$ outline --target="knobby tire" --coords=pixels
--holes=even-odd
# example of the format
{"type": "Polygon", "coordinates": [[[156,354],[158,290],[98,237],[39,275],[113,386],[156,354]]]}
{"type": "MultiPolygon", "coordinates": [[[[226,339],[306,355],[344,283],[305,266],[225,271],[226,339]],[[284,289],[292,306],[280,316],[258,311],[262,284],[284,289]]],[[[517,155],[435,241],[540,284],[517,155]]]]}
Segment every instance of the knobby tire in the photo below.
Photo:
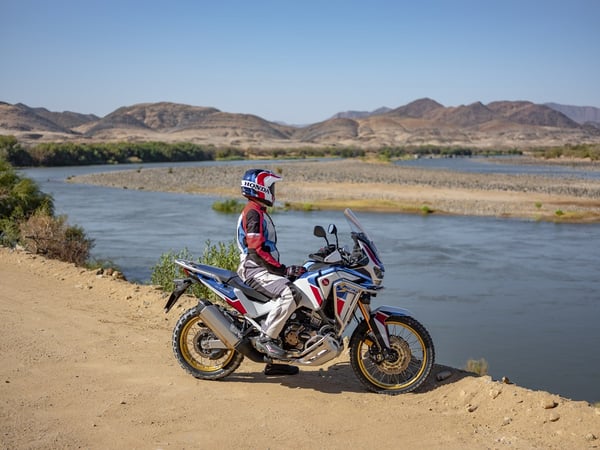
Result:
{"type": "Polygon", "coordinates": [[[214,334],[200,319],[198,305],[185,312],[179,319],[174,329],[172,339],[173,350],[177,360],[183,369],[198,379],[215,380],[223,378],[234,372],[240,365],[243,360],[243,354],[231,349],[215,349],[211,350],[203,348],[202,340],[217,339],[214,334]]]}

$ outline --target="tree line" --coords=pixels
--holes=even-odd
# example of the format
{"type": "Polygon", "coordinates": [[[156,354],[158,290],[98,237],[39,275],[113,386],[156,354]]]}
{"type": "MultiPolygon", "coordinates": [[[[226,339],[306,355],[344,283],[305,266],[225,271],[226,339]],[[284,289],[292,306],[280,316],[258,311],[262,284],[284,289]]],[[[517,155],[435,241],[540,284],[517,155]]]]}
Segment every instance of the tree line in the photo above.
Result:
{"type": "MultiPolygon", "coordinates": [[[[162,142],[100,142],[96,143],[76,142],[63,142],[41,143],[27,147],[21,145],[15,137],[0,135],[0,158],[17,167],[86,165],[97,164],[119,164],[149,162],[179,162],[224,160],[260,158],[271,159],[333,157],[344,158],[356,158],[373,157],[387,161],[401,158],[430,156],[447,157],[460,157],[500,155],[500,154],[519,155],[524,152],[519,149],[482,149],[459,146],[411,145],[386,146],[378,148],[367,149],[351,146],[308,146],[296,148],[242,148],[235,146],[224,146],[218,147],[212,144],[198,144],[187,142],[168,143],[162,142]]],[[[555,158],[563,156],[600,160],[600,144],[575,144],[566,146],[528,149],[532,155],[543,158],[555,158]]]]}
{"type": "Polygon", "coordinates": [[[212,160],[222,153],[226,156],[231,156],[231,152],[225,150],[217,151],[214,147],[188,143],[137,142],[133,143],[126,142],[92,143],[63,142],[59,143],[41,143],[28,148],[23,147],[13,136],[0,136],[0,156],[15,166],[61,166],[103,164],[119,164],[137,162],[179,162],[212,160]]]}

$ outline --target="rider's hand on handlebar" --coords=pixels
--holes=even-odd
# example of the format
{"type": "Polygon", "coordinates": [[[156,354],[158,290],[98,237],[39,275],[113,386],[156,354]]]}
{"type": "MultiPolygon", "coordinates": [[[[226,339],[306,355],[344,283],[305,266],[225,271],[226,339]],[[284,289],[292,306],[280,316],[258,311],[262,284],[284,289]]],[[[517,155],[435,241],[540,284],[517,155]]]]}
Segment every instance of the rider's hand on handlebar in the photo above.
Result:
{"type": "Polygon", "coordinates": [[[286,267],[286,276],[289,278],[296,278],[300,276],[306,272],[306,269],[302,266],[291,265],[286,267]]]}
{"type": "Polygon", "coordinates": [[[329,245],[325,247],[321,247],[316,254],[321,256],[324,257],[328,256],[330,254],[334,251],[336,250],[336,246],[332,244],[329,244],[329,245]]]}

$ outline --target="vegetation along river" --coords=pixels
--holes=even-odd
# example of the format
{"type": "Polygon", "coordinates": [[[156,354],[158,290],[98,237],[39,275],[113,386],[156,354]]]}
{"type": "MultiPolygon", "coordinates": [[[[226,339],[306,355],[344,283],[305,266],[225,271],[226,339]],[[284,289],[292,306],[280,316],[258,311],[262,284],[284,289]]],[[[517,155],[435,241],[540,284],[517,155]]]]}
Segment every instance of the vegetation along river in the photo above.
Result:
{"type": "MultiPolygon", "coordinates": [[[[575,400],[600,401],[600,354],[596,348],[600,338],[600,278],[598,274],[600,259],[600,225],[539,222],[528,220],[451,216],[428,216],[387,213],[383,214],[359,212],[358,216],[370,231],[380,250],[386,267],[385,290],[374,300],[374,304],[389,304],[408,308],[429,329],[435,342],[437,362],[457,367],[465,367],[467,360],[484,358],[494,379],[506,376],[521,386],[553,392],[575,400]]],[[[42,190],[53,195],[57,214],[68,214],[70,223],[81,225],[95,242],[92,257],[112,260],[131,281],[148,282],[153,266],[164,252],[188,248],[196,257],[201,254],[207,240],[216,243],[233,239],[237,216],[214,212],[211,206],[217,198],[210,196],[139,191],[66,183],[65,179],[72,175],[133,168],[121,166],[25,169],[24,174],[38,181],[42,190]]],[[[340,211],[277,212],[275,218],[283,263],[300,264],[307,254],[323,243],[311,234],[315,224],[337,223],[342,241],[348,239],[348,229],[340,211]]]]}

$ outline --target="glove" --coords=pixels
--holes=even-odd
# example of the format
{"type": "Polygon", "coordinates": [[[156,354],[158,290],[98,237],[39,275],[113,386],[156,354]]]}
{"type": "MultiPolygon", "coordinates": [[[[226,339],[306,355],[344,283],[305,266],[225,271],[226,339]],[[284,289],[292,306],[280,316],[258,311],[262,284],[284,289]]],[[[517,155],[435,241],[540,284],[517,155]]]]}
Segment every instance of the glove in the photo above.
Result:
{"type": "Polygon", "coordinates": [[[286,276],[289,278],[297,278],[303,274],[306,273],[306,269],[302,266],[291,265],[286,267],[286,276]]]}

